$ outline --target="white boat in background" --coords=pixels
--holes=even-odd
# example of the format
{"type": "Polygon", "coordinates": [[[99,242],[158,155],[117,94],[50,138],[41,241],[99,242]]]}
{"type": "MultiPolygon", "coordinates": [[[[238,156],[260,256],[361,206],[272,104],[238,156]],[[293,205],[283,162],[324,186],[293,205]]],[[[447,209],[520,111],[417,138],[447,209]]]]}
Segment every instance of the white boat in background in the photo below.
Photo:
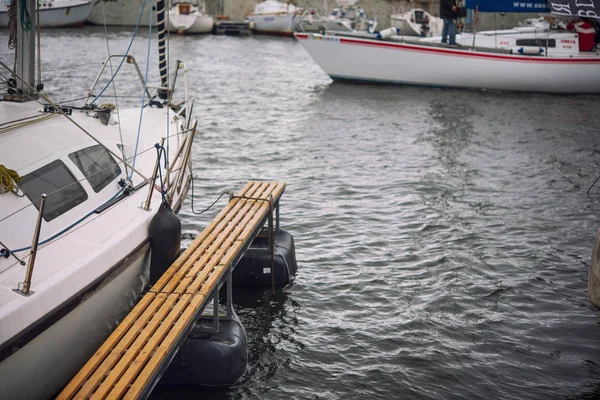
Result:
{"type": "Polygon", "coordinates": [[[326,13],[323,12],[317,8],[309,8],[304,10],[298,19],[297,29],[295,30],[302,32],[319,32],[325,30],[326,25],[329,19],[326,13]]]}
{"type": "Polygon", "coordinates": [[[328,15],[325,25],[325,30],[329,31],[340,32],[366,31],[373,32],[375,31],[377,25],[377,21],[369,18],[367,14],[363,8],[358,6],[359,0],[336,0],[338,7],[334,8],[328,15]]]}
{"type": "MultiPolygon", "coordinates": [[[[570,32],[548,33],[543,40],[534,33],[520,33],[483,38],[479,33],[476,39],[477,48],[456,48],[435,43],[402,41],[400,36],[391,37],[392,40],[370,39],[337,35],[297,33],[297,37],[312,57],[332,79],[381,83],[404,84],[421,86],[559,93],[600,93],[600,56],[598,52],[579,52],[577,35],[570,32]],[[494,41],[504,43],[505,48],[493,48],[494,41]]],[[[456,42],[465,43],[473,40],[472,34],[463,34],[456,42]]]]}
{"type": "MultiPolygon", "coordinates": [[[[40,27],[46,28],[51,27],[57,27],[78,26],[83,24],[90,14],[93,6],[92,0],[39,0],[40,27]]],[[[11,0],[4,0],[0,2],[0,28],[7,28],[9,24],[9,15],[8,17],[11,0]]]]}
{"type": "Polygon", "coordinates": [[[407,11],[390,15],[391,26],[399,29],[401,35],[412,36],[430,37],[433,36],[441,36],[443,27],[443,20],[430,14],[430,13],[422,9],[417,8],[407,11]]]}
{"type": "Polygon", "coordinates": [[[258,33],[262,33],[288,36],[292,35],[297,25],[301,10],[290,2],[285,3],[274,0],[267,0],[255,5],[253,12],[245,18],[252,24],[252,29],[258,33]]]}
{"type": "MultiPolygon", "coordinates": [[[[440,43],[440,38],[414,38],[409,41],[395,33],[394,27],[370,36],[296,33],[296,36],[316,62],[333,80],[343,80],[441,87],[553,93],[600,93],[600,50],[588,44],[589,33],[579,33],[558,29],[547,29],[542,26],[527,26],[507,30],[457,34],[457,46],[450,46],[440,43]]],[[[566,5],[557,6],[544,0],[531,0],[530,3],[506,3],[512,12],[516,8],[546,10],[562,15],[566,13],[566,5]]],[[[466,0],[476,2],[481,11],[486,9],[486,3],[495,11],[502,5],[492,0],[466,0]]],[[[563,0],[568,2],[574,16],[578,16],[577,7],[591,7],[581,5],[575,0],[563,0]]],[[[600,15],[600,0],[591,0],[594,8],[589,15],[600,15]]]]}
{"type": "MultiPolygon", "coordinates": [[[[164,13],[164,2],[159,0],[159,39],[160,89],[149,89],[132,55],[114,56],[107,60],[91,89],[80,88],[89,95],[83,105],[58,104],[47,95],[35,73],[36,34],[23,35],[23,24],[17,24],[18,36],[28,38],[17,43],[15,54],[18,74],[2,61],[2,100],[0,104],[0,171],[2,178],[0,185],[0,388],[5,399],[39,399],[51,397],[60,391],[87,361],[136,302],[140,294],[157,275],[154,271],[161,254],[155,247],[168,242],[174,257],[179,252],[180,234],[176,215],[186,197],[191,178],[190,156],[195,124],[191,115],[192,103],[185,88],[183,100],[174,92],[176,77],[172,77],[173,86],[167,88],[164,13]],[[112,79],[108,70],[109,59],[115,64],[122,63],[123,69],[134,68],[133,76],[139,76],[139,106],[120,110],[113,95],[131,94],[131,81],[124,87],[110,87],[112,79]],[[157,216],[171,220],[172,235],[151,233],[158,222],[157,216]],[[149,90],[157,90],[156,98],[149,90]]],[[[37,0],[27,0],[17,3],[33,10],[37,0]]],[[[183,62],[178,61],[173,73],[186,74],[183,62]]],[[[36,25],[35,13],[30,12],[33,32],[36,25]]]]}
{"type": "Polygon", "coordinates": [[[202,0],[199,5],[189,2],[180,2],[174,3],[168,13],[168,30],[184,33],[208,33],[212,31],[214,24],[214,20],[212,16],[206,14],[206,3],[202,0]]]}
{"type": "Polygon", "coordinates": [[[92,10],[87,20],[88,23],[100,25],[136,26],[139,19],[139,26],[148,26],[150,18],[152,18],[152,25],[157,26],[156,13],[152,13],[151,7],[145,7],[142,15],[140,19],[140,12],[145,0],[95,0],[93,6],[92,10]]]}

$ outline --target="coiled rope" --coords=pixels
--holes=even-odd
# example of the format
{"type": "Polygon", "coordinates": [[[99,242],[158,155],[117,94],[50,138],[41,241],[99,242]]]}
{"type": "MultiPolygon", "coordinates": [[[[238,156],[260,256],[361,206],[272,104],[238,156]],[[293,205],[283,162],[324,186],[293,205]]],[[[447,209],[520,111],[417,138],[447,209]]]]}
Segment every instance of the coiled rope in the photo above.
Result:
{"type": "Polygon", "coordinates": [[[22,29],[25,32],[29,32],[31,29],[32,24],[31,21],[31,17],[28,10],[27,9],[26,0],[19,0],[20,2],[19,6],[20,16],[20,21],[22,29]]]}
{"type": "Polygon", "coordinates": [[[19,182],[21,178],[16,171],[9,169],[0,163],[0,193],[4,193],[11,192],[15,189],[15,184],[19,182]]]}

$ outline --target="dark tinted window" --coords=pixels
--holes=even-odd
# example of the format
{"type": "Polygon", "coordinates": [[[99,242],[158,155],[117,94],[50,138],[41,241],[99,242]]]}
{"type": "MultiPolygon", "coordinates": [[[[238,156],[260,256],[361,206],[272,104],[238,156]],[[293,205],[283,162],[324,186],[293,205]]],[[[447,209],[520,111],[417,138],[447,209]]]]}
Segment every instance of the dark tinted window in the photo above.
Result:
{"type": "Polygon", "coordinates": [[[96,145],[76,152],[69,155],[70,158],[85,176],[95,192],[100,191],[121,174],[121,169],[106,149],[100,145],[96,145]]]}
{"type": "Polygon", "coordinates": [[[517,39],[516,41],[516,45],[519,46],[523,46],[544,47],[552,48],[556,47],[556,43],[555,39],[517,39]]]}
{"type": "Polygon", "coordinates": [[[25,192],[27,196],[35,205],[39,210],[39,201],[43,192],[48,195],[44,208],[43,217],[46,221],[50,221],[78,205],[87,199],[88,195],[62,161],[57,160],[29,174],[25,175],[19,183],[19,185],[25,192]]]}

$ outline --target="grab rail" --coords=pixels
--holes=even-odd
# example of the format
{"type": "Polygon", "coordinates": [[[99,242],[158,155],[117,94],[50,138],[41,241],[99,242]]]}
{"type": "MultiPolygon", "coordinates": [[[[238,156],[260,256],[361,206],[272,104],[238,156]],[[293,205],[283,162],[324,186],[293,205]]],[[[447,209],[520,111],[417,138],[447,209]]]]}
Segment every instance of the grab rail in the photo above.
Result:
{"type": "Polygon", "coordinates": [[[41,229],[41,224],[45,202],[47,197],[47,193],[43,193],[41,196],[40,206],[37,219],[32,242],[30,257],[28,263],[26,274],[24,282],[22,282],[23,286],[22,288],[13,289],[13,291],[20,294],[24,296],[29,296],[35,292],[30,291],[34,265],[39,241],[39,237],[41,229]]]}
{"type": "Polygon", "coordinates": [[[90,88],[88,92],[88,99],[86,100],[86,104],[90,97],[92,97],[93,90],[95,89],[103,73],[111,58],[125,58],[125,60],[128,64],[132,64],[135,68],[139,79],[143,87],[145,88],[147,97],[151,99],[152,97],[145,84],[145,82],[142,74],[134,57],[130,55],[111,55],[106,58],[106,60],[91,88],[90,88]]]}

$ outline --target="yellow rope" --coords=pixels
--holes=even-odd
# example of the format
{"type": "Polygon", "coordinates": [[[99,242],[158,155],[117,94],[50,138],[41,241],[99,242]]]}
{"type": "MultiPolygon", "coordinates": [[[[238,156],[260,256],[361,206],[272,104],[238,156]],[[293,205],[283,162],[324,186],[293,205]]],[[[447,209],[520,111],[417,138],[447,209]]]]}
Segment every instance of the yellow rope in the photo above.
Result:
{"type": "Polygon", "coordinates": [[[8,168],[1,164],[0,165],[0,193],[4,192],[9,192],[13,191],[15,187],[15,183],[18,183],[21,179],[17,172],[8,168]]]}

